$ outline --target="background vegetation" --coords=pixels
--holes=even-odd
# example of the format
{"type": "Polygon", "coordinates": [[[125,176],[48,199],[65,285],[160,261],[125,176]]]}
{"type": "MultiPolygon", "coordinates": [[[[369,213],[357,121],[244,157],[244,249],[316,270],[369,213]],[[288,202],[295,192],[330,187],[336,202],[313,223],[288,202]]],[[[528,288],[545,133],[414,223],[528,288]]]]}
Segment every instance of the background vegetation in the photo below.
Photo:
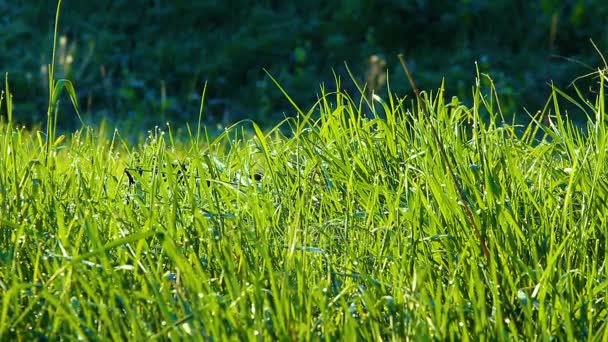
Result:
{"type": "MultiPolygon", "coordinates": [[[[113,1],[66,1],[63,7],[59,34],[64,37],[59,53],[57,77],[67,77],[74,82],[87,122],[94,123],[104,117],[126,129],[147,127],[168,120],[179,125],[197,116],[203,83],[209,83],[205,112],[207,121],[225,124],[249,117],[268,126],[294,111],[261,69],[266,67],[300,104],[313,104],[320,82],[334,85],[332,71],[345,76],[345,60],[359,81],[373,81],[379,91],[383,82],[369,66],[370,57],[377,54],[380,68],[388,67],[392,90],[402,95],[410,90],[395,57],[399,53],[405,54],[422,89],[434,89],[446,78],[446,94],[467,98],[474,78],[476,60],[481,71],[492,74],[503,100],[503,110],[508,113],[521,112],[524,105],[533,112],[542,106],[549,92],[547,85],[551,80],[564,89],[576,77],[589,72],[601,64],[589,40],[593,39],[600,48],[608,46],[608,7],[600,0],[483,1],[477,0],[445,1],[322,1],[292,2],[270,1],[197,1],[117,0],[113,1]]],[[[2,72],[9,72],[15,96],[15,116],[21,123],[40,123],[45,119],[46,93],[46,65],[50,60],[55,1],[1,2],[0,39],[2,72]]],[[[72,122],[73,112],[66,112],[60,123],[72,122]]],[[[353,89],[353,82],[344,82],[344,89],[353,89]]]]}

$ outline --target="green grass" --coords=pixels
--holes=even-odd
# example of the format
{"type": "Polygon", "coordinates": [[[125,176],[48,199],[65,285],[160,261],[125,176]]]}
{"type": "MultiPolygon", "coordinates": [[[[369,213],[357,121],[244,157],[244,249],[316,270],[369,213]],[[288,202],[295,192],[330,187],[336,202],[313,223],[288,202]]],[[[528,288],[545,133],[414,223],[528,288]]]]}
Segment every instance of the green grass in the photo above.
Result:
{"type": "Polygon", "coordinates": [[[598,70],[599,92],[593,103],[582,98],[577,102],[555,87],[545,108],[523,125],[506,123],[491,79],[479,76],[468,107],[455,98],[446,104],[443,88],[410,100],[393,95],[366,97],[356,103],[346,91],[326,92],[322,86],[318,102],[306,113],[280,88],[299,113],[265,134],[253,121],[242,121],[213,138],[199,124],[187,134],[174,135],[171,127],[154,129],[140,145],[132,145],[116,131],[109,138],[103,129],[84,127],[67,137],[57,134],[60,94],[67,92],[79,117],[74,86],[66,79],[55,80],[54,62],[49,65],[49,99],[45,132],[29,131],[14,123],[11,91],[6,80],[0,120],[0,340],[66,339],[103,340],[433,340],[607,340],[606,228],[608,219],[607,121],[605,105],[605,70],[598,70]],[[575,126],[560,109],[565,103],[577,107],[588,119],[585,129],[575,126]]]}
{"type": "Polygon", "coordinates": [[[130,147],[117,132],[110,138],[86,126],[65,139],[54,137],[52,118],[47,133],[30,132],[13,125],[8,82],[2,107],[7,118],[0,127],[0,339],[132,339],[294,340],[511,339],[607,340],[606,228],[608,219],[607,118],[602,91],[595,102],[580,105],[590,116],[585,131],[575,127],[560,111],[561,94],[555,89],[546,108],[523,127],[502,122],[496,94],[474,87],[470,109],[456,99],[444,104],[443,91],[423,94],[428,112],[395,95],[374,101],[377,118],[362,115],[366,104],[356,103],[344,92],[325,93],[311,110],[289,119],[265,134],[251,121],[240,122],[212,140],[204,132],[175,137],[170,128],[151,131],[144,143],[130,147]],[[482,112],[492,120],[480,120],[482,112]]]}

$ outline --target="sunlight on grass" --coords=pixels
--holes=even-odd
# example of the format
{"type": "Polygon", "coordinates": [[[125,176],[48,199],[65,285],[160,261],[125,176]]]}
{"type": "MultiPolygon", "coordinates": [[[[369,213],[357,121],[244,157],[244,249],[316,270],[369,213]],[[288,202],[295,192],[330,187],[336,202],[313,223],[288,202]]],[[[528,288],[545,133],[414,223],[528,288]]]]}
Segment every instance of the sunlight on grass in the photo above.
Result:
{"type": "Polygon", "coordinates": [[[499,340],[516,339],[607,340],[606,240],[608,184],[604,71],[599,71],[599,92],[594,102],[581,98],[582,105],[554,87],[546,107],[523,124],[506,123],[491,78],[478,74],[470,108],[455,98],[446,103],[443,86],[435,93],[417,93],[414,103],[389,92],[385,98],[360,86],[360,103],[340,89],[340,79],[336,77],[337,92],[328,92],[321,86],[319,100],[307,112],[301,109],[269,74],[298,112],[266,133],[253,121],[238,122],[213,139],[201,125],[203,93],[196,131],[178,137],[170,127],[152,129],[140,145],[123,141],[117,129],[109,138],[103,129],[84,127],[70,135],[57,136],[58,98],[65,89],[79,117],[74,86],[67,80],[54,80],[54,61],[49,67],[49,99],[46,132],[26,130],[13,121],[13,103],[7,75],[0,106],[0,339],[165,340],[499,340]],[[562,99],[575,104],[588,117],[587,128],[576,127],[560,109],[562,99]],[[489,89],[482,88],[480,78],[489,80],[489,89]]]}
{"type": "Polygon", "coordinates": [[[10,121],[2,124],[0,138],[0,335],[4,339],[53,337],[131,339],[166,338],[263,339],[421,339],[536,338],[540,336],[573,339],[602,338],[606,333],[606,200],[608,193],[605,157],[608,143],[602,92],[584,133],[559,113],[559,94],[554,93],[555,103],[524,126],[504,124],[489,101],[495,95],[475,89],[472,108],[465,107],[456,99],[444,104],[443,91],[424,95],[428,112],[405,108],[405,99],[375,97],[377,118],[366,119],[363,108],[343,92],[322,93],[317,106],[266,134],[248,120],[234,126],[212,141],[190,135],[190,141],[174,138],[169,130],[154,129],[140,146],[130,146],[115,135],[110,140],[86,127],[66,138],[48,142],[12,123],[8,81],[2,107],[10,121]],[[486,259],[464,207],[469,204],[490,254],[486,259]],[[468,204],[464,204],[445,167],[450,164],[468,204]],[[435,129],[446,152],[444,158],[431,129],[435,129]],[[490,114],[491,121],[479,120],[482,109],[490,114]]]}

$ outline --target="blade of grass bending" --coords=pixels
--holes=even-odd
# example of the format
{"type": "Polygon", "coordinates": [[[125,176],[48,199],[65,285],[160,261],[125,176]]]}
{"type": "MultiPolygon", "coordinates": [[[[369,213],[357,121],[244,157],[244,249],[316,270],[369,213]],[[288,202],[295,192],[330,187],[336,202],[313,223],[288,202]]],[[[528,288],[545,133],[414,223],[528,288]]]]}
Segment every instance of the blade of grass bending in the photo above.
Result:
{"type": "Polygon", "coordinates": [[[106,244],[100,248],[97,249],[90,252],[73,257],[69,262],[60,268],[48,279],[46,283],[49,283],[53,281],[70,266],[81,262],[91,257],[105,252],[116,247],[127,244],[142,240],[155,235],[159,235],[159,237],[163,238],[163,233],[152,230],[148,230],[139,233],[135,233],[115,240],[106,244]]]}
{"type": "Polygon", "coordinates": [[[196,147],[197,149],[200,145],[199,146],[200,140],[200,133],[202,118],[205,98],[207,86],[207,81],[205,81],[201,97],[200,104],[198,120],[196,138],[196,147]]]}
{"type": "MultiPolygon", "coordinates": [[[[270,73],[270,72],[265,69],[262,69],[273,82],[290,103],[296,110],[298,112],[298,116],[302,118],[302,119],[298,125],[296,132],[301,132],[306,123],[310,122],[310,118],[311,118],[315,108],[317,104],[314,105],[309,111],[305,113],[295,102],[288,94],[285,90],[280,84],[270,73]]],[[[274,127],[277,128],[282,125],[282,122],[274,127]]]]}
{"type": "Polygon", "coordinates": [[[64,88],[67,91],[73,106],[80,121],[84,127],[84,122],[80,114],[78,102],[76,92],[72,82],[66,79],[60,79],[56,81],[55,86],[53,90],[52,101],[54,107],[64,88]]]}
{"type": "MultiPolygon", "coordinates": [[[[490,264],[491,260],[489,251],[485,240],[481,234],[478,226],[475,220],[471,206],[458,182],[453,169],[448,158],[441,139],[437,133],[433,124],[430,124],[431,131],[436,142],[442,159],[445,160],[446,166],[449,172],[448,172],[457,191],[459,197],[462,203],[464,203],[465,211],[467,217],[480,244],[487,262],[490,264]]],[[[412,75],[408,67],[403,54],[399,54],[398,57],[413,90],[417,101],[421,107],[424,114],[428,116],[430,113],[425,102],[421,100],[419,90],[416,85],[412,75]]]]}
{"type": "Polygon", "coordinates": [[[306,115],[293,100],[279,83],[270,73],[270,72],[265,69],[263,69],[263,70],[284,95],[293,107],[297,110],[298,114],[299,114],[304,117],[306,115]]]}
{"type": "MultiPolygon", "coordinates": [[[[365,84],[362,88],[359,84],[356,79],[356,78],[349,68],[347,63],[345,63],[345,67],[349,76],[353,82],[359,93],[360,93],[362,102],[365,102],[370,110],[373,110],[373,104],[369,101],[365,95],[366,90],[367,88],[367,84],[365,84]]],[[[361,112],[361,104],[360,102],[358,109],[359,112],[361,112]]]]}

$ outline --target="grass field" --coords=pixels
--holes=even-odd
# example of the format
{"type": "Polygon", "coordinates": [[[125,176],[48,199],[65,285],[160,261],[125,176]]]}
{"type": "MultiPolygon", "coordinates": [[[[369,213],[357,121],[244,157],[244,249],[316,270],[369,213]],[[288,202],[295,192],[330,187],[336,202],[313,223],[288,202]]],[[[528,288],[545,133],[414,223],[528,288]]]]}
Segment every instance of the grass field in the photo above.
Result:
{"type": "Polygon", "coordinates": [[[606,70],[597,70],[597,99],[575,100],[554,88],[545,108],[519,124],[505,121],[495,90],[488,76],[479,75],[467,108],[456,97],[446,103],[443,89],[408,99],[391,94],[354,101],[348,93],[320,91],[319,101],[306,111],[293,104],[298,113],[265,133],[252,121],[239,122],[215,137],[197,122],[187,132],[176,136],[170,126],[151,130],[141,144],[131,144],[117,130],[108,135],[104,129],[83,128],[67,136],[57,133],[58,100],[64,92],[78,109],[74,88],[68,80],[54,80],[54,60],[49,67],[49,103],[45,131],[27,130],[14,122],[11,92],[7,78],[0,109],[0,340],[362,340],[608,340],[607,274],[608,168],[606,162],[608,139],[605,97],[606,70]],[[574,104],[587,119],[586,127],[575,126],[559,108],[565,103],[574,104]]]}
{"type": "Polygon", "coordinates": [[[473,108],[466,108],[456,98],[445,104],[441,91],[423,94],[425,100],[412,108],[412,101],[392,96],[374,99],[375,114],[365,103],[355,103],[345,92],[321,93],[319,102],[310,110],[286,121],[264,134],[254,122],[241,122],[212,139],[197,125],[186,135],[174,138],[170,127],[152,130],[142,144],[130,147],[117,132],[110,136],[86,127],[65,138],[54,133],[51,109],[46,132],[30,132],[12,123],[8,82],[2,105],[3,120],[0,132],[0,339],[170,340],[295,340],[510,339],[607,340],[606,228],[608,219],[607,119],[604,104],[604,74],[600,74],[600,92],[595,103],[581,101],[580,111],[590,115],[586,129],[576,128],[558,108],[562,98],[555,89],[544,111],[532,116],[524,126],[502,122],[496,93],[473,87],[473,108]]]}

